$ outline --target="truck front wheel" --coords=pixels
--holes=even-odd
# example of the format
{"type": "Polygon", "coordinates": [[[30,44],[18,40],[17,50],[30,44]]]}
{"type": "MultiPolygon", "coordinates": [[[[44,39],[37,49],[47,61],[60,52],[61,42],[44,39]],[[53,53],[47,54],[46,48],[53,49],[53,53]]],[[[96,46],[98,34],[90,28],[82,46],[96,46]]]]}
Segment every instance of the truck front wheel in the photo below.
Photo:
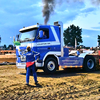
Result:
{"type": "Polygon", "coordinates": [[[92,56],[86,56],[85,60],[84,58],[83,69],[86,71],[94,71],[96,69],[95,58],[92,56]]]}
{"type": "Polygon", "coordinates": [[[46,60],[44,64],[44,69],[43,69],[45,73],[52,73],[56,72],[56,70],[58,66],[57,61],[53,58],[50,58],[46,59],[46,60]]]}

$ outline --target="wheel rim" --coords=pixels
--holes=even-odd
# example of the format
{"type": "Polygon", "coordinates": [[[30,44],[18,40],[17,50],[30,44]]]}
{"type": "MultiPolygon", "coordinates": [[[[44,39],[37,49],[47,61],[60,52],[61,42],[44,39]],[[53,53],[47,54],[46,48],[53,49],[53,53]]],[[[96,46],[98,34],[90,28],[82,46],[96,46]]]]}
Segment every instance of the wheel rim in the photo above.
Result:
{"type": "Polygon", "coordinates": [[[55,68],[55,63],[53,61],[49,61],[47,65],[47,68],[51,71],[53,71],[55,68]]]}
{"type": "Polygon", "coordinates": [[[87,63],[88,68],[91,69],[94,67],[94,61],[91,59],[89,59],[87,63]]]}

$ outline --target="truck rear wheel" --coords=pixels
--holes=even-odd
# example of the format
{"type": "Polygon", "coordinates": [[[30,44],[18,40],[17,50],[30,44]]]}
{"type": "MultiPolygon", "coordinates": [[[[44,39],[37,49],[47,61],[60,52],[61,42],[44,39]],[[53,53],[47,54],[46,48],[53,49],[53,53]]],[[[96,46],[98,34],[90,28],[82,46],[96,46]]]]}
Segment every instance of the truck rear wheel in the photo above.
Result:
{"type": "Polygon", "coordinates": [[[44,69],[43,69],[45,73],[52,73],[56,72],[56,70],[58,66],[57,61],[53,58],[50,58],[46,59],[44,66],[44,69]]]}
{"type": "Polygon", "coordinates": [[[96,69],[95,58],[92,56],[86,56],[85,60],[84,58],[83,69],[86,71],[94,71],[96,69]]]}

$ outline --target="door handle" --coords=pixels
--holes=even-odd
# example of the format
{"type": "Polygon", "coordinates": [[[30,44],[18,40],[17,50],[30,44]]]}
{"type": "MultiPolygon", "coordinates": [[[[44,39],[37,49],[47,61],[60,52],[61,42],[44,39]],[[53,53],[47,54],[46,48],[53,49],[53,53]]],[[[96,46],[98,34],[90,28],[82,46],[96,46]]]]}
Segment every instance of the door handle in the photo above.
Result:
{"type": "Polygon", "coordinates": [[[51,49],[49,46],[48,49],[51,49]]]}

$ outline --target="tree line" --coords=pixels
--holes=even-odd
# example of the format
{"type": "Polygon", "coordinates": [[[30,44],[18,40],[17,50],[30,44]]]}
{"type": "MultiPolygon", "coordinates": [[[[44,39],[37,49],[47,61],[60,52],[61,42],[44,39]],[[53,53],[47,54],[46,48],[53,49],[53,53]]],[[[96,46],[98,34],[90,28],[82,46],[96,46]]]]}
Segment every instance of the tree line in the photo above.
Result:
{"type": "MultiPolygon", "coordinates": [[[[11,45],[6,46],[6,44],[3,45],[5,46],[2,46],[4,50],[13,50],[14,46],[13,48],[13,45],[9,44],[11,45]]],[[[1,34],[0,36],[0,44],[1,42],[1,34]]]]}
{"type": "Polygon", "coordinates": [[[13,50],[14,49],[13,45],[10,45],[6,46],[5,43],[3,47],[2,45],[4,51],[5,50],[13,50]]]}

